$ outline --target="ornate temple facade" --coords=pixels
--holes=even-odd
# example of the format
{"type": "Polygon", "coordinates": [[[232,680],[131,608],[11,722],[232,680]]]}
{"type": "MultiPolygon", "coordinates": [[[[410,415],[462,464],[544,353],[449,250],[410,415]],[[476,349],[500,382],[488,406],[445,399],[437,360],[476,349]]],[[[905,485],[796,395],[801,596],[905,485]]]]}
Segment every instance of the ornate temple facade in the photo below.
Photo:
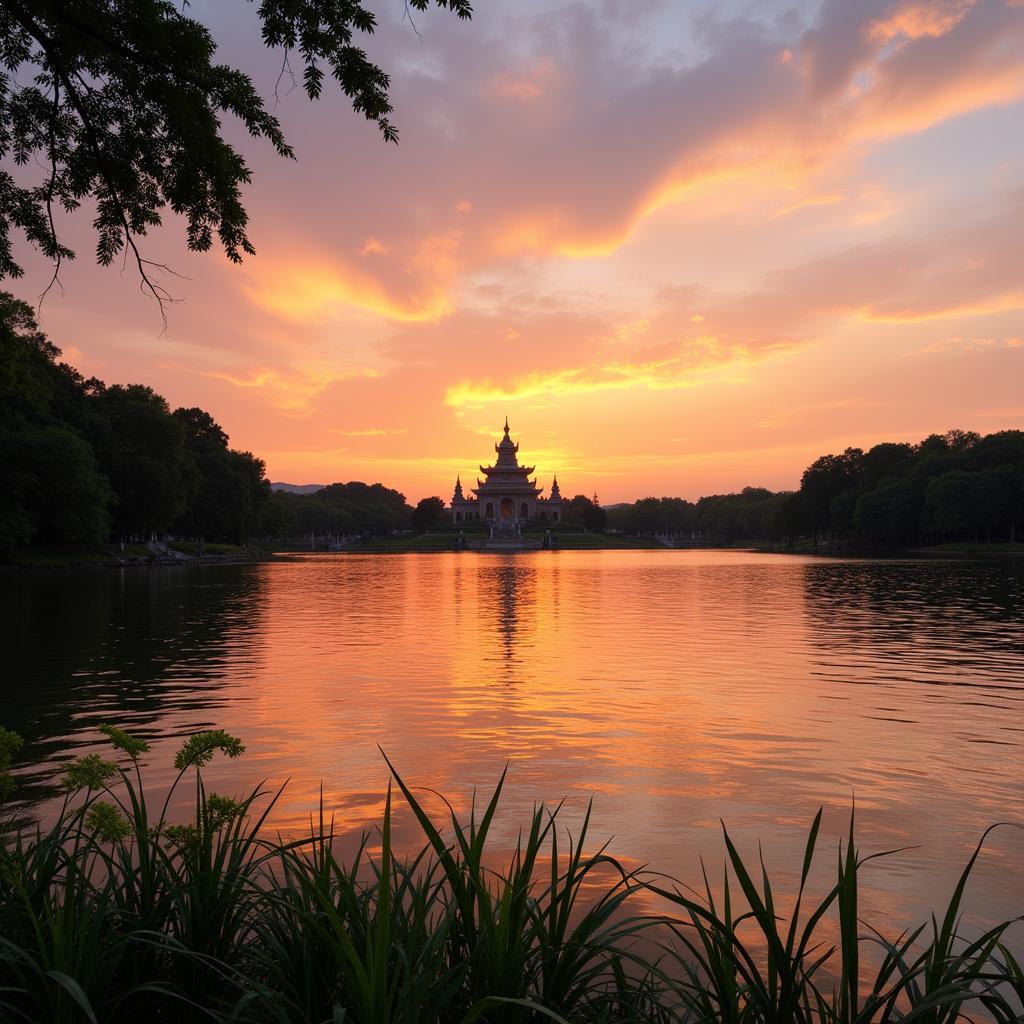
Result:
{"type": "Polygon", "coordinates": [[[510,439],[508,422],[506,417],[503,439],[494,446],[498,458],[493,466],[479,466],[485,480],[477,479],[477,486],[471,489],[472,498],[464,494],[460,478],[457,478],[451,504],[452,520],[454,524],[480,520],[494,529],[519,532],[527,522],[560,522],[562,518],[562,503],[557,478],[554,477],[549,497],[542,497],[543,492],[530,477],[536,467],[520,466],[518,462],[519,445],[510,439]]]}

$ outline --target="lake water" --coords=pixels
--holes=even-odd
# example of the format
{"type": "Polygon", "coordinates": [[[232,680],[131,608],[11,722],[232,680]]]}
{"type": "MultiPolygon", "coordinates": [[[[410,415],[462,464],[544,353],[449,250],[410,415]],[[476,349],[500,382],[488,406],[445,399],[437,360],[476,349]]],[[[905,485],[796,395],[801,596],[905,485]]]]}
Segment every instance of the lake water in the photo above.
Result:
{"type": "MultiPolygon", "coordinates": [[[[339,826],[355,830],[379,816],[388,775],[378,743],[410,783],[440,791],[465,810],[475,785],[488,793],[507,762],[511,771],[497,840],[509,846],[536,801],[566,799],[566,824],[576,825],[593,797],[595,837],[612,837],[612,853],[696,883],[701,855],[717,870],[722,861],[721,817],[746,853],[763,840],[767,863],[785,884],[798,869],[806,827],[819,806],[825,806],[823,873],[830,874],[855,795],[861,852],[916,846],[867,870],[866,914],[895,922],[919,918],[945,898],[984,828],[995,820],[1024,820],[1024,561],[831,561],[730,551],[663,551],[368,556],[324,555],[266,564],[4,575],[0,579],[0,628],[3,646],[0,722],[27,738],[21,793],[30,809],[45,816],[59,760],[90,748],[99,722],[114,721],[154,742],[146,774],[158,790],[181,736],[203,727],[223,727],[246,740],[246,757],[210,766],[210,787],[235,794],[260,780],[290,781],[273,819],[284,830],[300,830],[322,793],[339,826]]],[[[1024,911],[1024,834],[1005,829],[992,836],[969,891],[970,918],[985,922],[1024,911]]]]}

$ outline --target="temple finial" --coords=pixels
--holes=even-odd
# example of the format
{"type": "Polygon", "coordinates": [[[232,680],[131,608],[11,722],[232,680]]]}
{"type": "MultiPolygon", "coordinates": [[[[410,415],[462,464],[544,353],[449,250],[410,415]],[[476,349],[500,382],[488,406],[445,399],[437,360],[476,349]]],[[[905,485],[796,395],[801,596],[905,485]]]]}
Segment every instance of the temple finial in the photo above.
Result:
{"type": "Polygon", "coordinates": [[[506,414],[504,429],[504,433],[508,436],[510,430],[509,426],[508,417],[506,414]]]}

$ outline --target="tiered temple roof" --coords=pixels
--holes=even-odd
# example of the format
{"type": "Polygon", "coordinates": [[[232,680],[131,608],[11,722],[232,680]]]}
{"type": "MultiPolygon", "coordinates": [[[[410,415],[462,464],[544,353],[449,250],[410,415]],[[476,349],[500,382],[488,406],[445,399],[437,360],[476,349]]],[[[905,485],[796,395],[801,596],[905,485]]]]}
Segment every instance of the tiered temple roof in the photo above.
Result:
{"type": "Polygon", "coordinates": [[[539,495],[542,490],[529,476],[536,470],[534,466],[519,466],[517,457],[519,445],[511,440],[509,434],[510,428],[506,417],[503,439],[494,446],[498,458],[493,466],[479,466],[486,479],[482,482],[478,479],[476,488],[472,489],[474,494],[480,496],[500,490],[504,493],[539,495]]]}
{"type": "Polygon", "coordinates": [[[556,478],[553,482],[550,497],[542,497],[543,490],[531,476],[536,467],[519,465],[518,458],[519,445],[511,439],[509,425],[506,417],[503,438],[494,446],[497,457],[493,465],[479,467],[483,479],[477,478],[475,487],[465,492],[461,483],[461,477],[457,478],[451,502],[451,514],[454,523],[481,521],[489,524],[492,529],[520,531],[525,524],[531,521],[556,523],[561,521],[562,501],[556,478]]]}

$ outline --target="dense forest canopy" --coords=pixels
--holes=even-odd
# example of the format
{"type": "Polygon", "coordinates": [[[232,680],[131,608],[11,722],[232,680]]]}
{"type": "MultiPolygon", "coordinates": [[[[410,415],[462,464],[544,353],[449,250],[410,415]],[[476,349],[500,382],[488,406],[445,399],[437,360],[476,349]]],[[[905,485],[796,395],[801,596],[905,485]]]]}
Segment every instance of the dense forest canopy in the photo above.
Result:
{"type": "Polygon", "coordinates": [[[403,495],[380,484],[332,484],[311,495],[271,494],[262,459],[230,447],[228,436],[208,412],[198,408],[171,408],[163,397],[145,385],[108,385],[94,378],[87,379],[60,359],[60,351],[39,331],[29,306],[0,292],[0,548],[32,542],[89,544],[164,536],[240,543],[253,538],[314,534],[379,534],[408,528],[412,512],[403,495]]]}
{"type": "Polygon", "coordinates": [[[230,449],[226,435],[207,412],[196,408],[172,410],[165,399],[146,385],[108,385],[95,378],[87,379],[59,358],[61,353],[38,329],[29,306],[0,292],[0,530],[0,545],[8,547],[29,542],[95,543],[171,534],[237,543],[265,530],[270,491],[262,461],[250,453],[230,449]]]}
{"type": "Polygon", "coordinates": [[[282,491],[274,492],[271,505],[275,511],[274,522],[279,531],[278,536],[339,537],[358,535],[380,536],[409,528],[413,510],[407,505],[404,495],[379,483],[369,484],[354,481],[346,483],[334,483],[308,495],[282,491]]]}
{"type": "Polygon", "coordinates": [[[1008,430],[986,435],[955,429],[943,434],[932,434],[917,444],[884,442],[866,451],[851,447],[840,453],[820,456],[804,472],[797,492],[772,492],[763,488],[746,487],[739,493],[704,497],[693,503],[677,498],[649,498],[610,509],[610,526],[628,533],[675,536],[729,543],[757,540],[785,541],[807,536],[833,543],[849,543],[896,548],[950,541],[1015,541],[1024,525],[1024,431],[1008,430]]]}

